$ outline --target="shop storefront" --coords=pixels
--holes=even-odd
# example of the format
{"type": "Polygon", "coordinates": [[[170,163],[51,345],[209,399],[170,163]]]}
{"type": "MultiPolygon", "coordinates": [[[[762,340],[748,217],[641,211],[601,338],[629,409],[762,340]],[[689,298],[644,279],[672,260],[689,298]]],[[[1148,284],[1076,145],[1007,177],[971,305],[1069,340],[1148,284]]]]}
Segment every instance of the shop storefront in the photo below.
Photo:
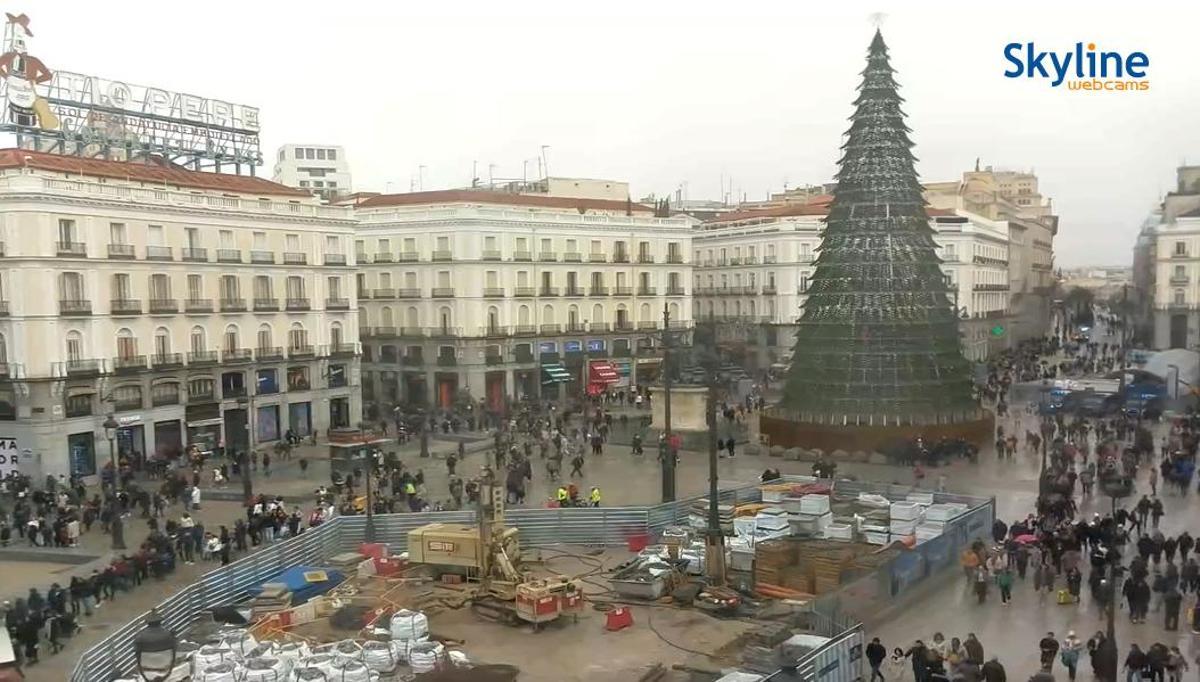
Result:
{"type": "Polygon", "coordinates": [[[348,397],[336,397],[330,399],[330,406],[329,423],[331,428],[346,428],[350,426],[350,405],[348,397]]]}
{"type": "Polygon", "coordinates": [[[97,474],[97,467],[95,445],[95,434],[91,432],[68,434],[68,451],[70,470],[71,475],[86,476],[92,476],[97,474]]]}
{"type": "Polygon", "coordinates": [[[561,363],[542,364],[542,391],[543,397],[554,399],[564,397],[562,385],[571,382],[571,375],[561,363]]]}
{"type": "Polygon", "coordinates": [[[292,431],[295,436],[301,437],[308,436],[312,431],[312,423],[311,402],[289,403],[288,410],[288,428],[292,431]]]}
{"type": "Polygon", "coordinates": [[[225,446],[235,452],[245,452],[249,450],[249,438],[250,434],[247,408],[234,408],[225,410],[222,417],[225,441],[225,446]]]}
{"type": "Polygon", "coordinates": [[[604,360],[591,360],[588,364],[588,374],[587,395],[592,396],[599,395],[606,392],[620,380],[618,371],[610,361],[604,360]]]}
{"type": "Polygon", "coordinates": [[[435,374],[435,382],[437,393],[437,407],[444,409],[450,409],[453,405],[458,386],[458,377],[457,373],[439,373],[435,374]]]}
{"type": "Polygon", "coordinates": [[[618,379],[612,388],[618,390],[627,390],[631,385],[631,378],[633,373],[632,362],[627,359],[624,360],[617,359],[610,361],[618,373],[618,379]]]}
{"type": "Polygon", "coordinates": [[[485,376],[485,385],[487,409],[493,412],[503,412],[506,402],[506,374],[503,370],[487,372],[485,376]]]}
{"type": "Polygon", "coordinates": [[[407,402],[413,405],[426,405],[428,401],[426,380],[423,372],[417,371],[404,371],[402,375],[404,397],[407,402]]]}
{"type": "Polygon", "coordinates": [[[637,358],[635,368],[635,375],[633,380],[637,386],[645,386],[660,380],[661,358],[651,358],[637,358]]]}
{"type": "Polygon", "coordinates": [[[119,461],[124,461],[136,469],[143,469],[146,459],[145,436],[145,429],[140,415],[127,415],[118,417],[117,421],[120,426],[116,429],[115,442],[119,461]]]}
{"type": "Polygon", "coordinates": [[[219,454],[221,447],[225,444],[222,429],[224,422],[221,416],[219,403],[204,403],[190,404],[185,407],[185,419],[187,431],[186,447],[196,446],[202,455],[209,456],[219,454]]]}
{"type": "Polygon", "coordinates": [[[256,407],[255,422],[255,437],[256,443],[263,443],[275,441],[280,439],[280,426],[279,421],[280,411],[278,405],[264,405],[256,407]]]}
{"type": "Polygon", "coordinates": [[[521,400],[528,399],[537,399],[540,395],[538,389],[539,383],[537,370],[514,370],[515,395],[517,399],[521,400]]]}
{"type": "Polygon", "coordinates": [[[180,420],[169,420],[167,421],[159,421],[154,423],[154,454],[158,459],[172,460],[178,457],[183,451],[183,443],[181,425],[180,420]]]}

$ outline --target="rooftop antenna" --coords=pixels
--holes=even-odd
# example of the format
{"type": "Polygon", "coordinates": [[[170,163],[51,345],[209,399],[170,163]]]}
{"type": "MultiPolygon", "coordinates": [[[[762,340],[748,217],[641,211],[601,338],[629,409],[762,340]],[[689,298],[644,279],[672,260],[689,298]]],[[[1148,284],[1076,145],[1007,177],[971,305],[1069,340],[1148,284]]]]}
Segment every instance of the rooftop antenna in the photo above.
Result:
{"type": "Polygon", "coordinates": [[[547,151],[550,147],[549,145],[541,145],[540,150],[541,153],[542,167],[544,171],[544,178],[549,178],[549,168],[548,164],[547,151]]]}
{"type": "Polygon", "coordinates": [[[424,191],[424,187],[423,183],[424,173],[426,166],[424,165],[419,165],[418,170],[418,187],[420,191],[424,191]]]}
{"type": "Polygon", "coordinates": [[[494,190],[494,169],[496,168],[496,164],[490,162],[488,166],[489,176],[489,188],[494,190]]]}
{"type": "Polygon", "coordinates": [[[477,161],[473,160],[472,164],[471,181],[471,187],[474,188],[478,186],[477,161]]]}

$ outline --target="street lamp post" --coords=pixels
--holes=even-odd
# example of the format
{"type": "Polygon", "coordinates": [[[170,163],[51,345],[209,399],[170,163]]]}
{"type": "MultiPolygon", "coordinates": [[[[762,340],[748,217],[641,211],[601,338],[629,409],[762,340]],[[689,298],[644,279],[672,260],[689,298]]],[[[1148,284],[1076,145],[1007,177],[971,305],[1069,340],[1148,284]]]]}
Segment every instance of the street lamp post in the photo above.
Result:
{"type": "Polygon", "coordinates": [[[375,465],[375,456],[369,445],[369,425],[365,422],[360,422],[359,427],[361,444],[360,457],[365,460],[366,507],[366,517],[365,536],[366,542],[371,543],[375,542],[373,491],[371,482],[373,470],[375,465]]]}
{"type": "Polygon", "coordinates": [[[253,496],[253,489],[250,468],[251,453],[254,447],[254,435],[252,421],[252,416],[254,408],[252,396],[239,398],[237,402],[239,406],[243,406],[246,411],[246,441],[247,447],[245,451],[237,454],[243,492],[244,501],[248,506],[253,496]]]}
{"type": "Polygon", "coordinates": [[[162,620],[156,610],[151,610],[146,619],[146,628],[136,636],[133,642],[139,676],[146,682],[164,682],[174,670],[177,653],[177,641],[174,635],[162,626],[162,620]]]}
{"type": "Polygon", "coordinates": [[[662,368],[664,393],[664,422],[663,437],[665,448],[660,451],[662,471],[662,499],[664,503],[674,501],[676,496],[676,458],[671,446],[672,435],[671,390],[672,380],[670,362],[671,357],[670,353],[671,339],[669,328],[670,320],[669,306],[664,305],[662,338],[663,354],[662,368]]]}
{"type": "Polygon", "coordinates": [[[724,535],[720,525],[718,478],[718,424],[717,397],[720,364],[718,355],[715,323],[710,314],[708,324],[709,346],[703,354],[703,365],[706,371],[707,391],[707,414],[709,442],[709,500],[706,533],[706,573],[711,583],[718,586],[724,585],[726,577],[725,566],[724,535]]]}
{"type": "Polygon", "coordinates": [[[108,497],[111,519],[110,517],[111,546],[112,550],[125,550],[126,546],[124,541],[122,511],[118,495],[120,475],[114,443],[119,424],[113,415],[109,413],[102,425],[109,445],[112,480],[108,497]]]}

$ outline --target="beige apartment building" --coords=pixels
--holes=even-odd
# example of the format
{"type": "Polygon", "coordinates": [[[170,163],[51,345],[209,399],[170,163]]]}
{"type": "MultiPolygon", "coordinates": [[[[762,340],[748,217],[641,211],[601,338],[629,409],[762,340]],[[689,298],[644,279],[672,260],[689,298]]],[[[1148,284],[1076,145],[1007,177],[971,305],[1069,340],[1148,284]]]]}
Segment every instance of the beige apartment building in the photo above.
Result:
{"type": "Polygon", "coordinates": [[[1142,231],[1135,247],[1135,288],[1151,294],[1140,299],[1146,308],[1140,317],[1147,322],[1148,340],[1155,349],[1183,348],[1196,350],[1200,345],[1200,166],[1182,166],[1177,169],[1177,186],[1167,194],[1142,231]]]}
{"type": "Polygon", "coordinates": [[[361,410],[358,394],[359,343],[353,255],[354,219],[350,208],[322,206],[311,194],[258,178],[186,171],[174,166],[67,157],[20,150],[0,151],[0,402],[0,439],[6,449],[20,453],[22,470],[35,474],[96,474],[110,458],[104,423],[110,414],[117,423],[113,446],[134,461],[175,454],[193,443],[206,450],[276,441],[290,429],[297,434],[355,423],[361,410]]]}

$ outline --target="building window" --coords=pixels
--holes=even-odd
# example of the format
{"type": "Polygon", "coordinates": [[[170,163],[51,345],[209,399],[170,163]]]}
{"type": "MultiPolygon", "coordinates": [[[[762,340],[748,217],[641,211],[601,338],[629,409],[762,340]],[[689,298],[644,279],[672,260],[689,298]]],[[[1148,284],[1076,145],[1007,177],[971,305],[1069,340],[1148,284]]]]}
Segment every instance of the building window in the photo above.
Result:
{"type": "Polygon", "coordinates": [[[149,281],[150,296],[151,300],[160,301],[171,300],[170,280],[166,274],[152,274],[149,281]]]}
{"type": "Polygon", "coordinates": [[[294,151],[294,159],[304,159],[304,149],[297,147],[294,151]]]}
{"type": "Polygon", "coordinates": [[[1175,244],[1175,255],[1180,256],[1187,256],[1187,251],[1186,242],[1178,241],[1175,244]]]}
{"type": "Polygon", "coordinates": [[[1179,305],[1185,305],[1185,293],[1183,289],[1174,290],[1173,298],[1174,304],[1179,305]]]}
{"type": "Polygon", "coordinates": [[[341,277],[329,277],[327,281],[328,291],[328,297],[332,299],[341,298],[341,277]]]}
{"type": "Polygon", "coordinates": [[[287,293],[287,299],[299,300],[305,298],[305,290],[303,277],[295,276],[289,276],[286,281],[287,293]]]}
{"type": "Polygon", "coordinates": [[[187,279],[188,287],[188,294],[189,300],[198,300],[203,299],[203,279],[201,275],[188,275],[187,279]]]}
{"type": "Polygon", "coordinates": [[[70,219],[59,219],[58,223],[59,241],[63,243],[73,243],[77,241],[78,234],[76,228],[76,224],[74,220],[70,219]]]}
{"type": "Polygon", "coordinates": [[[132,294],[130,280],[130,275],[123,273],[117,273],[112,276],[112,295],[114,300],[124,301],[128,301],[132,299],[132,294]]]}
{"type": "Polygon", "coordinates": [[[233,275],[225,275],[221,277],[221,297],[225,300],[236,300],[241,298],[239,280],[237,276],[233,275]]]}
{"type": "Polygon", "coordinates": [[[160,327],[155,331],[154,342],[154,352],[157,357],[162,358],[171,352],[170,333],[165,327],[160,327]]]}
{"type": "Polygon", "coordinates": [[[328,149],[327,152],[327,159],[331,161],[337,161],[337,149],[328,149]]]}
{"type": "Polygon", "coordinates": [[[67,301],[82,301],[87,300],[84,287],[83,278],[80,273],[72,272],[65,272],[60,275],[60,285],[62,300],[67,301]]]}
{"type": "Polygon", "coordinates": [[[224,350],[227,352],[239,350],[239,336],[237,328],[231,325],[226,328],[223,339],[224,339],[224,350]]]}
{"type": "Polygon", "coordinates": [[[189,336],[190,352],[197,354],[206,352],[207,348],[206,341],[206,335],[205,331],[202,327],[196,326],[191,331],[189,336]]]}
{"type": "Polygon", "coordinates": [[[326,149],[316,149],[316,160],[326,160],[326,149]]]}
{"type": "Polygon", "coordinates": [[[148,225],[148,242],[150,245],[161,246],[165,246],[165,238],[163,226],[159,225],[148,225]]]}
{"type": "Polygon", "coordinates": [[[125,223],[110,223],[110,240],[112,244],[121,245],[127,244],[127,235],[125,223]]]}

